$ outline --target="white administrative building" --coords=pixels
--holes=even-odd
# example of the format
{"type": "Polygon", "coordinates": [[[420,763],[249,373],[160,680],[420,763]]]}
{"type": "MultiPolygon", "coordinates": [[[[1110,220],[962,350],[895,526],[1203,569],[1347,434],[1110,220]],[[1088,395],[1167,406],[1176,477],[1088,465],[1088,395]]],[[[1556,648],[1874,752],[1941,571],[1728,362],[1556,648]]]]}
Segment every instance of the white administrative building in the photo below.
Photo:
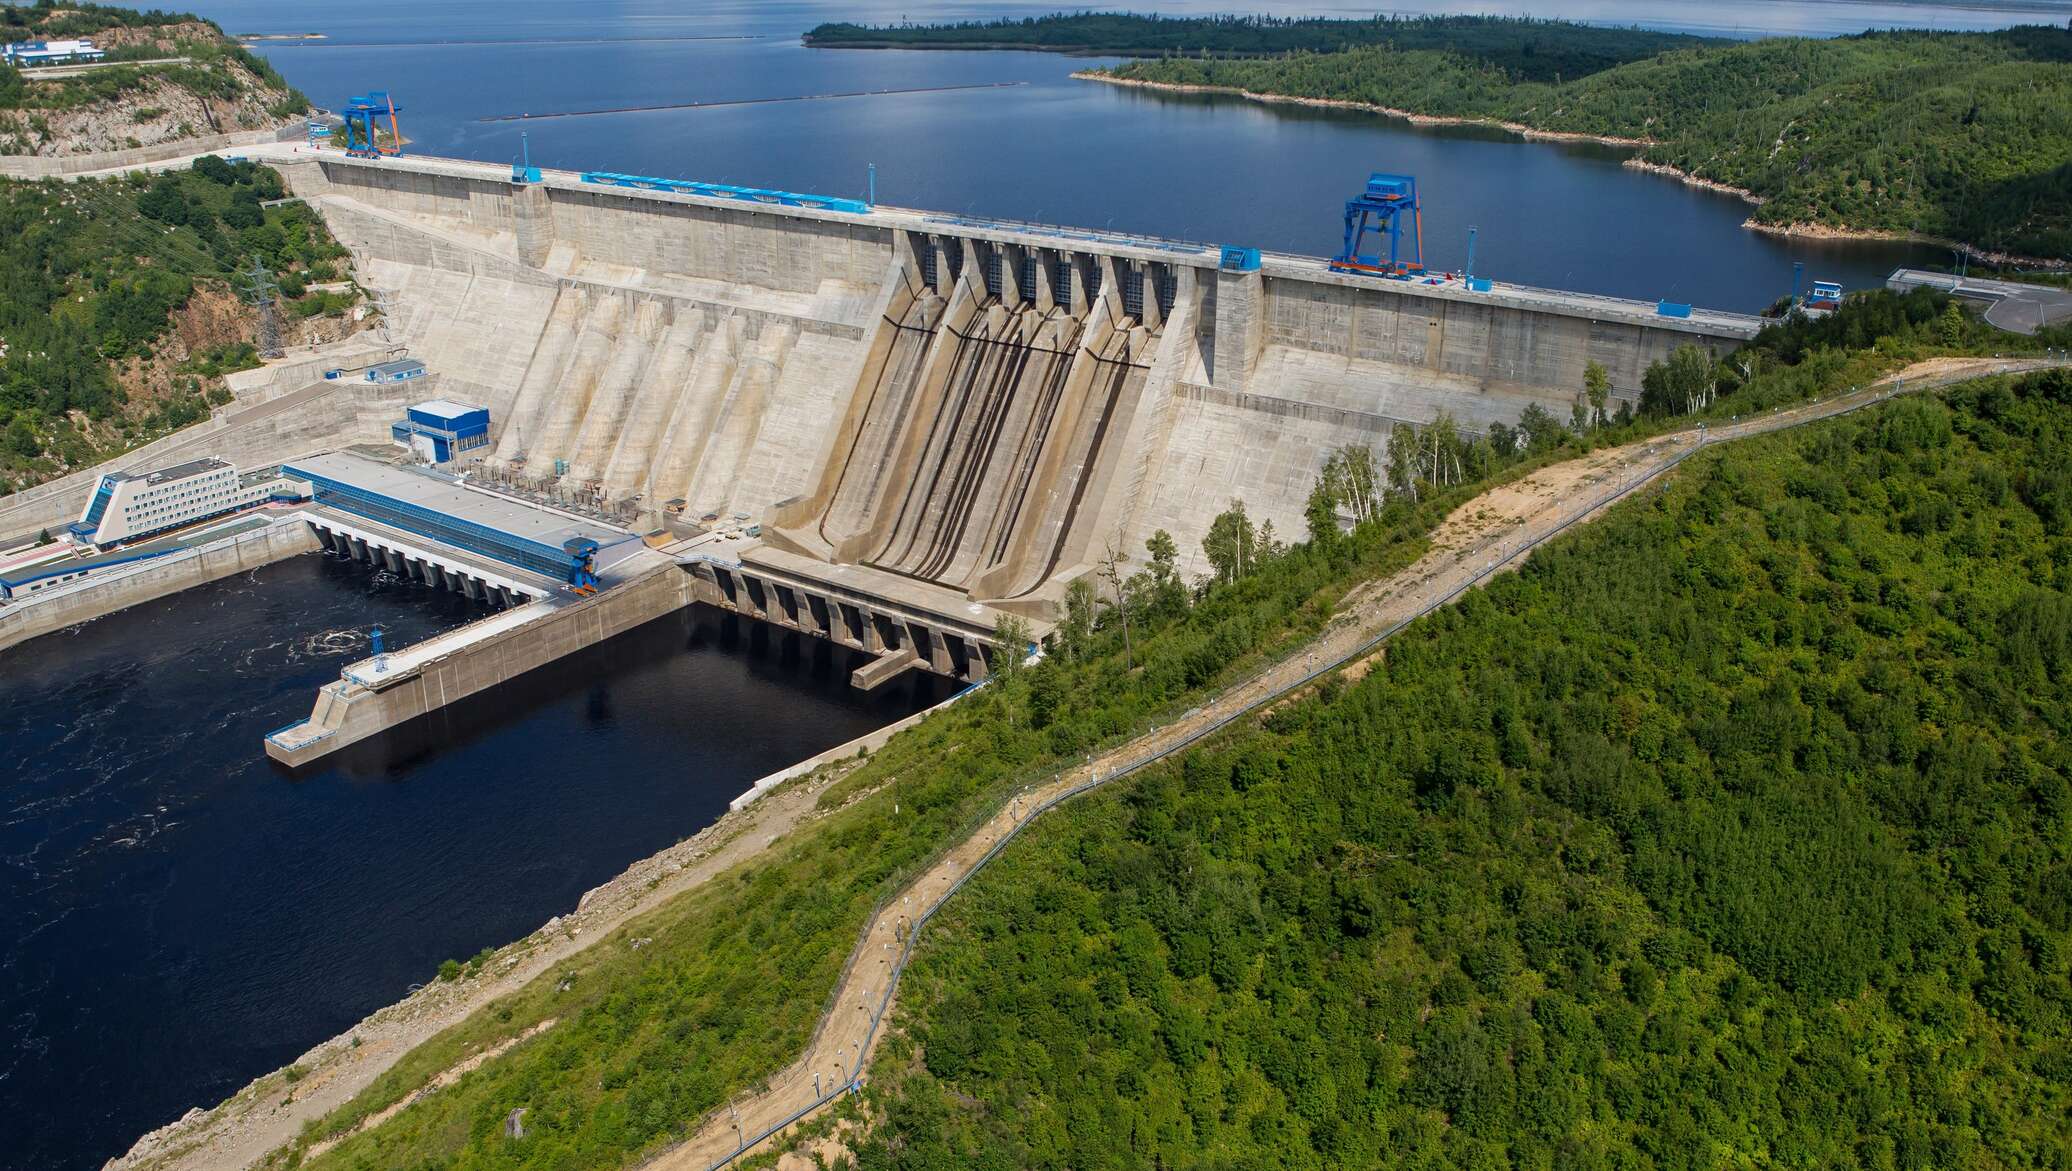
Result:
{"type": "Polygon", "coordinates": [[[235,467],[219,459],[205,458],[146,473],[111,473],[103,475],[80,520],[69,528],[76,540],[101,548],[132,541],[259,504],[275,496],[296,497],[308,495],[306,486],[289,485],[276,469],[240,475],[235,467]]]}

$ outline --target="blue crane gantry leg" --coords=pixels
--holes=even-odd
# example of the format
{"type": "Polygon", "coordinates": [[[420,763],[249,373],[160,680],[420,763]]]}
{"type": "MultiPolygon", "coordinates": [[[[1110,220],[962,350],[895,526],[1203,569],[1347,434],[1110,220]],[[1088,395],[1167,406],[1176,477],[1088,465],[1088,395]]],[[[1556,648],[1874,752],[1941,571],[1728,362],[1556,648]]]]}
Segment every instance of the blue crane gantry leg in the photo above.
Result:
{"type": "Polygon", "coordinates": [[[1330,262],[1331,270],[1403,278],[1423,272],[1421,234],[1421,208],[1414,176],[1371,172],[1364,192],[1345,204],[1344,241],[1342,252],[1330,262]],[[1363,252],[1365,237],[1369,231],[1384,233],[1388,236],[1388,258],[1363,252]],[[1407,213],[1413,230],[1409,257],[1402,256],[1402,220],[1407,213]]]}
{"type": "Polygon", "coordinates": [[[401,156],[402,142],[397,116],[400,110],[387,91],[373,91],[365,95],[350,98],[342,112],[346,139],[345,150],[349,156],[364,158],[378,158],[384,155],[401,156]],[[377,120],[386,116],[391,137],[390,146],[380,146],[376,139],[377,120]]]}

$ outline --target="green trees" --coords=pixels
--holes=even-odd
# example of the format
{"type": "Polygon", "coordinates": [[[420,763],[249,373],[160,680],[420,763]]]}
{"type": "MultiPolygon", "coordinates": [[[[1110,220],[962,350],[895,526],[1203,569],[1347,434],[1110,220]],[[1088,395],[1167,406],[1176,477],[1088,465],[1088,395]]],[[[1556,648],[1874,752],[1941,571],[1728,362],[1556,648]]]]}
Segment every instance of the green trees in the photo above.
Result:
{"type": "Polygon", "coordinates": [[[1586,362],[1584,377],[1584,395],[1591,414],[1590,421],[1592,427],[1603,427],[1608,420],[1605,409],[1610,387],[1609,373],[1603,365],[1594,360],[1586,362]]]}
{"type": "MultiPolygon", "coordinates": [[[[108,362],[149,354],[158,346],[198,282],[225,286],[256,251],[286,279],[283,287],[293,295],[310,265],[332,261],[342,252],[315,216],[299,204],[262,212],[258,201],[280,183],[273,171],[208,157],[187,170],[148,179],[0,183],[0,421],[26,410],[47,421],[50,441],[31,454],[23,443],[0,449],[0,472],[11,484],[40,478],[154,437],[152,432],[206,415],[205,403],[183,385],[146,386],[133,402],[119,393],[108,362]]],[[[354,293],[312,295],[295,306],[323,313],[350,303],[354,293]]],[[[189,372],[208,379],[221,375],[220,363],[198,354],[189,372]]]]}
{"type": "Polygon", "coordinates": [[[2055,1168],[2072,1143],[2072,793],[2063,731],[2072,724],[2072,566],[2063,532],[2007,485],[2072,453],[2063,377],[1987,381],[1709,452],[1663,489],[1536,553],[1526,567],[1403,632],[1363,681],[1306,701],[1040,821],[941,915],[905,979],[905,1024],[876,1061],[858,1166],[1727,1166],[1757,1164],[2055,1168]],[[1994,536],[1907,525],[1908,512],[1938,498],[1994,536]]]}
{"type": "Polygon", "coordinates": [[[1216,581],[1223,584],[1234,582],[1256,567],[1259,561],[1259,546],[1258,535],[1241,499],[1232,499],[1230,508],[1213,519],[1202,540],[1203,553],[1214,569],[1216,581]]]}
{"type": "Polygon", "coordinates": [[[1511,67],[1465,43],[1360,45],[1251,60],[1166,59],[1132,62],[1113,71],[1125,79],[1357,102],[1431,115],[1512,122],[1548,131],[1628,138],[1642,144],[1642,159],[1751,192],[1762,200],[1753,217],[1766,224],[1810,223],[1947,237],[1985,248],[2055,258],[2072,254],[2072,119],[2072,62],[2063,28],[2033,27],[1986,33],[1878,32],[1823,41],[1781,37],[1683,47],[1587,73],[1567,69],[1559,77],[1511,67]]]}
{"type": "Polygon", "coordinates": [[[1712,403],[1718,384],[1713,359],[1699,347],[1686,343],[1674,349],[1666,363],[1656,363],[1645,372],[1640,406],[1642,414],[1652,417],[1698,413],[1712,403]]]}

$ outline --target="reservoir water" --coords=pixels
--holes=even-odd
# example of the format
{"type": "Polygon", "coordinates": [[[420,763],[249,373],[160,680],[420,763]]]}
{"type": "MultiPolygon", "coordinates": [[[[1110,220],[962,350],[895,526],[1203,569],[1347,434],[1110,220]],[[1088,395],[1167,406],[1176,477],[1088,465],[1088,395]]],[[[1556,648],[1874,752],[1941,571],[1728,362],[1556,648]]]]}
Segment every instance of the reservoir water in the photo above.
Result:
{"type": "MultiPolygon", "coordinates": [[[[267,0],[201,0],[196,6],[231,32],[324,32],[326,41],[257,45],[288,79],[324,106],[384,87],[404,103],[403,129],[421,152],[503,162],[517,157],[526,131],[534,163],[861,196],[872,163],[883,202],[1327,255],[1339,247],[1341,206],[1373,169],[1416,173],[1424,196],[1427,257],[1436,267],[1462,267],[1473,225],[1478,273],[1516,282],[1754,312],[1789,292],[1794,259],[1818,276],[1856,287],[1881,282],[1895,266],[1948,259],[1935,247],[1783,240],[1743,229],[1749,204],[1625,167],[1621,150],[1528,142],[1488,129],[1422,128],[1368,114],[1151,94],[1071,78],[1090,60],[1035,53],[814,50],[798,36],[822,20],[923,21],[1052,12],[1054,5],[923,2],[601,0],[575,5],[544,0],[374,0],[344,8],[287,8],[267,0]],[[999,80],[1021,85],[518,122],[479,120],[503,115],[972,85],[999,80]]],[[[1840,33],[1893,24],[1974,27],[2065,20],[2065,3],[1983,8],[1897,3],[1781,3],[1770,0],[1588,0],[1572,5],[1436,0],[1409,9],[1523,12],[1745,37],[1764,32],[1840,33]]],[[[1367,16],[1372,6],[1275,2],[1244,9],[1367,16]]],[[[1229,12],[1218,0],[1186,0],[1161,12],[1229,12]]]]}
{"type": "MultiPolygon", "coordinates": [[[[91,1168],[192,1106],[210,1104],[424,981],[440,961],[523,936],[629,862],[706,826],[750,780],[928,703],[933,684],[864,701],[846,688],[844,665],[705,613],[657,623],[303,777],[288,778],[263,762],[260,736],[307,713],[315,688],[367,649],[362,631],[380,621],[400,646],[473,616],[464,601],[311,555],[0,653],[0,1169],[91,1168]]],[[[1420,130],[1372,116],[1150,95],[1070,79],[1086,61],[1040,54],[811,51],[797,35],[822,20],[931,20],[1030,14],[1056,5],[808,0],[367,0],[351,6],[283,5],[273,0],[202,0],[191,5],[232,32],[324,32],[328,40],[260,49],[320,105],[383,87],[399,95],[414,150],[505,162],[528,130],[534,162],[855,194],[873,162],[886,202],[1320,253],[1336,247],[1340,202],[1375,168],[1420,175],[1433,262],[1456,266],[1476,225],[1479,273],[1527,283],[1754,310],[1788,290],[1792,261],[1855,286],[1939,253],[1925,248],[1783,242],[1742,229],[1746,204],[1623,168],[1619,151],[1527,143],[1494,132],[1420,130]],[[511,123],[479,119],[514,113],[963,85],[1004,80],[1017,86],[511,123]]],[[[1565,6],[1425,0],[1403,9],[1519,12],[1744,36],[1776,31],[1830,35],[1893,24],[1962,28],[2065,19],[2063,3],[2007,8],[1756,0],[1602,0],[1565,6]]],[[[1275,3],[1247,9],[1366,15],[1371,5],[1275,3]]],[[[1181,0],[1162,11],[1227,11],[1221,0],[1181,0]]]]}
{"type": "Polygon", "coordinates": [[[291,778],[262,757],[261,736],[308,713],[316,688],[367,651],[366,627],[381,621],[394,648],[479,615],[470,602],[353,564],[310,554],[0,652],[0,1090],[0,1168],[95,1168],[147,1130],[224,1097],[430,978],[440,961],[520,938],[629,864],[708,825],[753,780],[933,701],[939,685],[923,675],[867,699],[846,686],[847,656],[700,611],[662,620],[407,729],[387,743],[350,749],[323,770],[291,778]]]}

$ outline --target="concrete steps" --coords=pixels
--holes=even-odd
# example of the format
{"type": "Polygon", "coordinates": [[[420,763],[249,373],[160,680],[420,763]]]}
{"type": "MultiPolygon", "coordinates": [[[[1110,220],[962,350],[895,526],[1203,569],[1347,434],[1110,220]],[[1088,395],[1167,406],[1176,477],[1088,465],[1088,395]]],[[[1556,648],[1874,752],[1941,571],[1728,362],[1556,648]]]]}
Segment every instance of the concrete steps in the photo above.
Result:
{"type": "Polygon", "coordinates": [[[544,404],[537,420],[525,426],[530,471],[535,475],[550,474],[553,460],[566,457],[580,421],[600,380],[608,369],[626,318],[627,299],[619,294],[601,298],[590,311],[577,338],[569,367],[562,381],[544,404]]]}
{"type": "Polygon", "coordinates": [[[714,418],[735,372],[742,343],[743,323],[737,315],[728,314],[709,332],[689,368],[684,385],[649,472],[643,494],[650,507],[660,508],[672,499],[689,499],[683,493],[706,445],[714,418]]]}
{"type": "Polygon", "coordinates": [[[638,395],[629,410],[601,479],[606,497],[617,499],[639,490],[646,479],[655,452],[686,386],[688,373],[703,334],[703,314],[695,309],[680,308],[674,321],[657,344],[654,360],[643,376],[638,395]]]}
{"type": "Polygon", "coordinates": [[[686,489],[685,499],[700,511],[727,513],[732,509],[742,470],[760,435],[773,390],[798,337],[798,328],[790,322],[766,323],[748,358],[742,363],[704,455],[686,489]]]}
{"type": "Polygon", "coordinates": [[[664,303],[650,299],[637,305],[631,328],[624,332],[610,365],[600,381],[565,457],[571,466],[567,479],[579,485],[599,480],[624,421],[638,393],[642,376],[653,361],[655,344],[660,338],[668,320],[664,303]]]}
{"type": "Polygon", "coordinates": [[[566,289],[560,293],[508,412],[500,419],[492,409],[492,417],[502,428],[493,459],[506,464],[525,451],[523,439],[529,426],[535,436],[545,402],[559,386],[571,359],[578,331],[590,308],[588,296],[580,290],[566,289]]]}

